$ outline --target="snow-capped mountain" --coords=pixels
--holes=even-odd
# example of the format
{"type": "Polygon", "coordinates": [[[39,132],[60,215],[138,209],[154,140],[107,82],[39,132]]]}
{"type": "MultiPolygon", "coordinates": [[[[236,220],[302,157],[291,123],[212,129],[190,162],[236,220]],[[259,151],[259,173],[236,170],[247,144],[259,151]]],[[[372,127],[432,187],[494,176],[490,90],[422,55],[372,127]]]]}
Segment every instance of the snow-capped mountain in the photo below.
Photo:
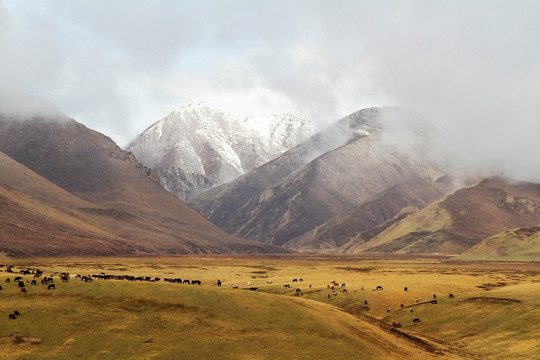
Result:
{"type": "Polygon", "coordinates": [[[159,172],[161,176],[161,184],[168,190],[184,200],[194,195],[218,185],[228,182],[249,171],[273,159],[312,135],[314,132],[312,122],[299,115],[293,114],[253,116],[241,121],[202,102],[198,104],[185,106],[174,111],[168,116],[156,122],[139,135],[127,146],[127,150],[132,151],[141,162],[159,172]]]}

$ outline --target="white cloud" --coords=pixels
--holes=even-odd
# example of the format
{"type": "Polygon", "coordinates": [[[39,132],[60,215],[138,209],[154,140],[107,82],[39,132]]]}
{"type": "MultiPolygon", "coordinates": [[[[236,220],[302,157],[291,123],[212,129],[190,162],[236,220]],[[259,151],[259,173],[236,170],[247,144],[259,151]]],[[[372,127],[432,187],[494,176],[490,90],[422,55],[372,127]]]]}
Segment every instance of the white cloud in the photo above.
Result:
{"type": "Polygon", "coordinates": [[[410,1],[369,2],[365,1],[279,1],[265,2],[241,1],[107,1],[75,2],[67,0],[36,2],[20,0],[0,0],[0,90],[25,92],[52,102],[68,115],[124,144],[149,125],[178,107],[203,100],[239,118],[256,113],[295,111],[310,117],[322,126],[367,106],[396,105],[411,108],[438,122],[446,131],[438,141],[441,153],[464,162],[480,158],[499,162],[515,173],[528,173],[540,164],[526,165],[517,160],[524,153],[529,154],[529,162],[539,162],[540,152],[535,137],[540,131],[539,119],[540,75],[539,32],[540,4],[533,1],[454,1],[450,2],[410,1]]]}

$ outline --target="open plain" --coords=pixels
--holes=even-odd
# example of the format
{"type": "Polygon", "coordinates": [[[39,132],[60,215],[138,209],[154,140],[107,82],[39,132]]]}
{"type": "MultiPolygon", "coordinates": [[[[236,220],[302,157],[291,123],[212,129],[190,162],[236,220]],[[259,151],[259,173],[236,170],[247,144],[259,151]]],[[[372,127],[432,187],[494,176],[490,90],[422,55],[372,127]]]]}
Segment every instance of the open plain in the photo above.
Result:
{"type": "Polygon", "coordinates": [[[539,359],[540,353],[540,265],[532,262],[488,262],[454,261],[450,258],[313,256],[284,255],[274,256],[190,256],[159,258],[56,258],[0,259],[0,359],[330,359],[539,359]],[[184,280],[199,280],[201,285],[186,284],[184,280]],[[61,280],[62,273],[69,273],[69,281],[61,280]],[[53,278],[52,282],[41,284],[44,277],[53,278]],[[167,281],[163,279],[182,279],[182,283],[167,281]],[[35,274],[38,269],[43,273],[39,278],[35,274]],[[20,314],[9,318],[16,310],[20,314]],[[93,281],[82,281],[85,276],[93,281]]]}

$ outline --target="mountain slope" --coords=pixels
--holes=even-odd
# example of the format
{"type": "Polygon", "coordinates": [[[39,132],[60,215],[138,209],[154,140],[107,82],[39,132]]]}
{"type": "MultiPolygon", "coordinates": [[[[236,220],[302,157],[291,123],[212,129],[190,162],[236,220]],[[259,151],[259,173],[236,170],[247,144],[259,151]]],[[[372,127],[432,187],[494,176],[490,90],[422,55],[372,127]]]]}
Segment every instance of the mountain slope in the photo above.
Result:
{"type": "Polygon", "coordinates": [[[466,251],[457,258],[460,259],[479,259],[502,260],[535,261],[540,261],[540,226],[520,228],[509,230],[502,232],[483,240],[479,243],[466,251]]]}
{"type": "Polygon", "coordinates": [[[535,226],[540,223],[540,184],[528,183],[517,183],[509,182],[499,178],[485,179],[476,185],[468,188],[463,188],[415,213],[408,216],[378,235],[367,243],[353,239],[347,246],[347,253],[372,252],[395,253],[428,253],[459,254],[470,248],[486,238],[506,230],[521,227],[535,226]]]}
{"type": "Polygon", "coordinates": [[[298,250],[307,251],[334,250],[342,246],[358,235],[358,240],[367,241],[385,229],[414,211],[420,209],[451,191],[453,185],[446,177],[435,181],[429,181],[421,179],[411,182],[398,184],[386,190],[351,210],[335,217],[314,229],[287,243],[287,247],[298,250]]]}
{"type": "Polygon", "coordinates": [[[190,201],[193,206],[201,210],[216,224],[229,233],[270,244],[282,245],[336,216],[362,204],[370,198],[390,187],[400,183],[424,179],[430,181],[440,175],[439,171],[429,164],[415,160],[384,142],[381,136],[382,117],[389,113],[399,113],[403,110],[393,108],[363,110],[346,117],[324,131],[312,137],[275,160],[258,168],[233,182],[201,194],[190,201]]]}
{"type": "MultiPolygon", "coordinates": [[[[120,149],[108,138],[66,117],[36,118],[19,121],[3,115],[0,119],[0,150],[18,162],[71,195],[71,204],[66,205],[67,212],[73,212],[78,217],[99,229],[98,233],[110,241],[115,238],[123,243],[128,242],[130,246],[115,245],[113,250],[104,250],[99,254],[150,254],[260,252],[279,250],[227,235],[142,173],[139,165],[130,154],[120,149]]],[[[47,247],[47,235],[42,238],[40,251],[33,246],[26,248],[27,254],[36,252],[45,255],[79,253],[85,246],[84,238],[99,239],[93,230],[81,237],[68,238],[65,248],[47,247]]],[[[30,222],[22,231],[2,239],[11,244],[24,243],[28,230],[33,226],[30,222]]],[[[19,188],[21,183],[15,181],[3,184],[4,191],[25,193],[19,188]]],[[[40,190],[26,192],[29,204],[44,196],[40,190]]],[[[19,206],[22,212],[30,207],[18,202],[12,197],[5,203],[11,207],[19,206]]],[[[50,207],[61,201],[50,195],[52,200],[44,205],[50,207]]],[[[68,220],[59,216],[63,222],[76,223],[72,218],[68,220]]],[[[64,233],[77,234],[68,226],[64,233]]],[[[56,193],[48,187],[44,194],[56,193]]],[[[54,232],[63,228],[52,225],[54,232]]]]}
{"type": "Polygon", "coordinates": [[[313,126],[308,120],[297,115],[289,114],[260,117],[252,117],[240,122],[225,113],[215,109],[204,103],[182,107],[174,111],[168,116],[155,123],[134,139],[127,147],[143,163],[161,173],[161,183],[165,188],[184,200],[205,190],[230,181],[247,172],[273,159],[309,136],[313,134],[313,126]]]}

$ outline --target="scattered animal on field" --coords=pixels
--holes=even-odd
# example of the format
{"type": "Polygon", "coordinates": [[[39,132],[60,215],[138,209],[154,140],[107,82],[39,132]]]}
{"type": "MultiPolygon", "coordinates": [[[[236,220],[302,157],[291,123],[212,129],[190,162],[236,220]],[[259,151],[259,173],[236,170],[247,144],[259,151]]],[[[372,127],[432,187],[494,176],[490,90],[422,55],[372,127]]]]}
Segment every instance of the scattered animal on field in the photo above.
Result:
{"type": "Polygon", "coordinates": [[[414,318],[413,321],[413,323],[418,323],[422,321],[418,318],[414,318]]]}

